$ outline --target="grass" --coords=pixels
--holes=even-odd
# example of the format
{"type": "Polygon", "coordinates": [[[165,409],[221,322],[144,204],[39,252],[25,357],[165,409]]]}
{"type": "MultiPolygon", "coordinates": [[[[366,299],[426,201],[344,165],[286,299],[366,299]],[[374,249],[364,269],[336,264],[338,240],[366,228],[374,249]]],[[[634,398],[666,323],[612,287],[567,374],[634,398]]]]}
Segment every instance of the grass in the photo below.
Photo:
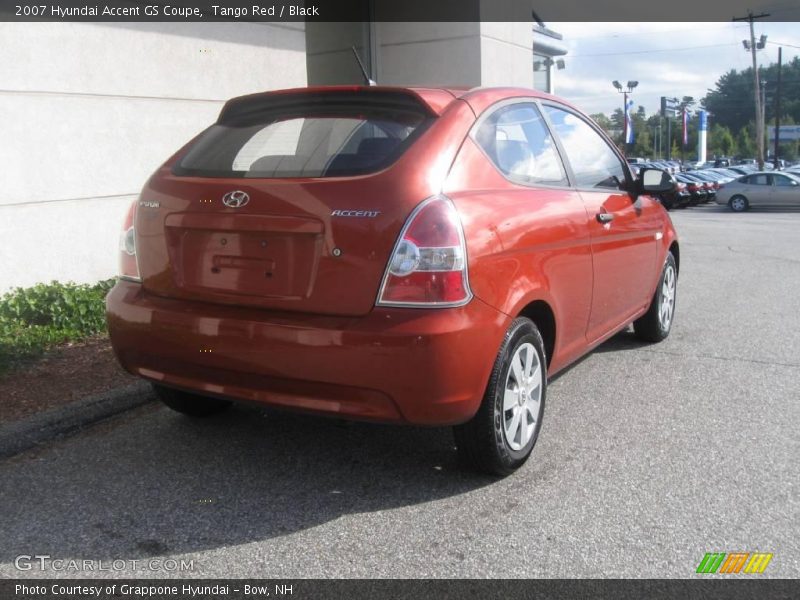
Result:
{"type": "Polygon", "coordinates": [[[27,288],[17,288],[0,297],[0,375],[8,373],[13,366],[42,354],[49,348],[67,342],[77,342],[106,332],[105,311],[105,296],[117,280],[110,279],[93,284],[81,284],[52,282],[48,284],[40,284],[27,288]]]}

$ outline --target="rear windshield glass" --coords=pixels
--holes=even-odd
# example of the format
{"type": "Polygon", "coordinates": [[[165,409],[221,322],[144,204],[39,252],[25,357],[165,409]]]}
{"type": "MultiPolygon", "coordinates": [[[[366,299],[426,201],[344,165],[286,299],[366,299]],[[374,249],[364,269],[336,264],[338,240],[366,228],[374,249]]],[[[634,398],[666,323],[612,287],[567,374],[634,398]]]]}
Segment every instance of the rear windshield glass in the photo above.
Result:
{"type": "Polygon", "coordinates": [[[263,110],[250,106],[237,113],[223,114],[218,122],[203,133],[174,169],[176,174],[193,176],[271,178],[344,176],[369,173],[385,168],[395,161],[429,124],[430,118],[424,110],[410,102],[343,102],[339,98],[331,102],[317,100],[304,106],[301,102],[288,105],[282,98],[279,106],[264,105],[263,110]]]}

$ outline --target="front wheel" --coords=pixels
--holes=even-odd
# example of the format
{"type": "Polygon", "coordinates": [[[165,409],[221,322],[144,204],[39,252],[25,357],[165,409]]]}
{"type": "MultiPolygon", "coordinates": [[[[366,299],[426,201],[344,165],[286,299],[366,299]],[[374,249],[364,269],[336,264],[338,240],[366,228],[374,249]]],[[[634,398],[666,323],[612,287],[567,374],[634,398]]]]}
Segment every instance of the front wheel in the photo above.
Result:
{"type": "Polygon", "coordinates": [[[477,413],[469,422],[454,428],[454,433],[459,453],[465,464],[471,468],[494,475],[506,476],[524,464],[529,457],[539,435],[543,416],[547,382],[546,362],[543,341],[537,326],[528,318],[516,318],[506,333],[496,359],[484,397],[477,413]]]}
{"type": "Polygon", "coordinates": [[[650,342],[659,342],[666,338],[670,333],[674,315],[677,287],[677,267],[673,254],[668,252],[659,282],[647,312],[640,318],[634,322],[634,332],[640,339],[650,342]]]}
{"type": "Polygon", "coordinates": [[[729,204],[730,208],[735,212],[741,212],[746,211],[749,207],[749,202],[745,197],[740,195],[736,195],[730,199],[729,204]]]}

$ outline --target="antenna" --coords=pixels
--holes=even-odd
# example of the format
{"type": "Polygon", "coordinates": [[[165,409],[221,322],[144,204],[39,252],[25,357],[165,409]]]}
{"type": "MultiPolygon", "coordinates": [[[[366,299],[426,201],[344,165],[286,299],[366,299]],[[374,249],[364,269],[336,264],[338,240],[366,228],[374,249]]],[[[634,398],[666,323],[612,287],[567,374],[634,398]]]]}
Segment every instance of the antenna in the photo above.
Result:
{"type": "Polygon", "coordinates": [[[351,46],[353,53],[361,71],[365,81],[365,84],[369,86],[376,86],[377,84],[374,80],[370,79],[368,74],[360,58],[355,46],[351,46]]]}

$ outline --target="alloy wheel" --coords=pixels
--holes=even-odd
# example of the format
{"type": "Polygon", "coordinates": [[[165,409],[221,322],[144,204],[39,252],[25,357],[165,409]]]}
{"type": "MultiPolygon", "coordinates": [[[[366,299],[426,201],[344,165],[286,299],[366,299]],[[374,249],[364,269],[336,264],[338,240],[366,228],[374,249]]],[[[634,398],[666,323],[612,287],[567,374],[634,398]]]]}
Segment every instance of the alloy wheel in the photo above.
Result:
{"type": "Polygon", "coordinates": [[[532,343],[523,343],[516,351],[511,361],[505,384],[503,402],[503,428],[507,444],[511,449],[518,451],[524,448],[530,440],[536,428],[539,417],[542,394],[543,372],[539,355],[532,343]]]}
{"type": "Polygon", "coordinates": [[[662,329],[665,331],[669,330],[673,315],[676,289],[676,275],[674,267],[669,263],[665,270],[661,288],[661,301],[659,313],[659,319],[662,329]]]}

